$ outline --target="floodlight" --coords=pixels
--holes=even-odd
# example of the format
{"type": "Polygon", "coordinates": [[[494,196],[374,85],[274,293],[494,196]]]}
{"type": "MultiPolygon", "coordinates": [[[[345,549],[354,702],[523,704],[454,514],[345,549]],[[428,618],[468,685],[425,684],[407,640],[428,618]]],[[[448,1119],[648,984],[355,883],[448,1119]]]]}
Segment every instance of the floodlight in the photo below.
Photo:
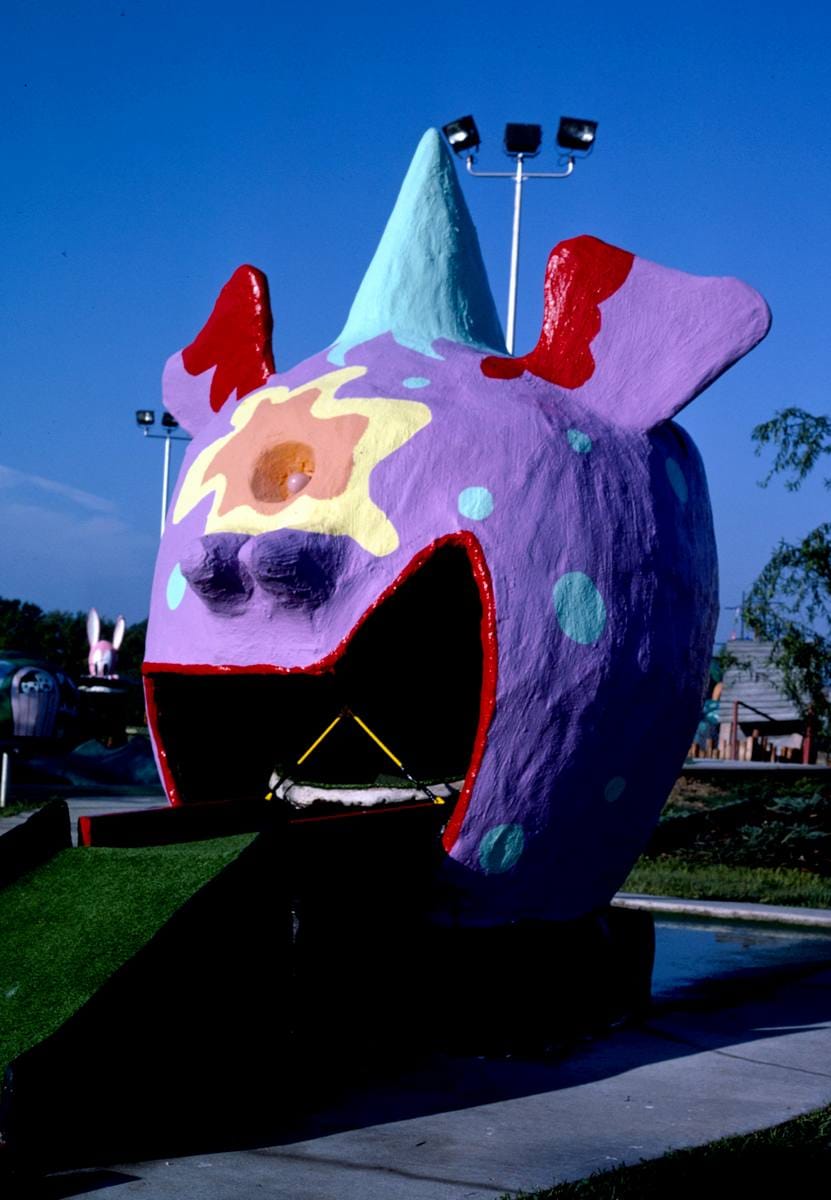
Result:
{"type": "Polygon", "coordinates": [[[473,154],[480,144],[480,136],[475,122],[472,116],[468,115],[451,122],[443,126],[443,132],[452,150],[457,154],[473,154]]]}
{"type": "Polygon", "coordinates": [[[190,441],[186,433],[176,433],[180,424],[172,413],[163,410],[160,418],[161,433],[150,432],[156,421],[156,415],[153,409],[136,410],[136,423],[143,431],[145,438],[160,440],[164,443],[164,449],[160,533],[164,534],[169,498],[170,468],[172,441],[190,441]]]}
{"type": "Polygon", "coordinates": [[[574,172],[577,159],[588,156],[595,142],[597,122],[571,117],[561,117],[557,137],[557,144],[568,153],[560,156],[559,169],[555,171],[532,171],[524,161],[539,154],[544,134],[539,124],[506,123],[504,135],[504,150],[514,161],[512,171],[483,171],[477,169],[472,151],[479,145],[479,135],[471,116],[444,126],[444,132],[452,148],[459,154],[470,147],[465,164],[467,173],[477,178],[510,179],[514,185],[514,204],[506,327],[506,344],[509,355],[514,353],[517,284],[519,265],[519,243],[523,186],[528,179],[565,179],[574,172]]]}
{"type": "Polygon", "coordinates": [[[537,124],[508,123],[505,127],[504,138],[504,146],[506,153],[512,156],[519,155],[526,157],[533,157],[539,152],[542,141],[542,127],[537,124]]]}
{"type": "Polygon", "coordinates": [[[571,151],[590,151],[596,138],[597,122],[573,117],[561,117],[557,135],[557,143],[561,148],[571,151]]]}

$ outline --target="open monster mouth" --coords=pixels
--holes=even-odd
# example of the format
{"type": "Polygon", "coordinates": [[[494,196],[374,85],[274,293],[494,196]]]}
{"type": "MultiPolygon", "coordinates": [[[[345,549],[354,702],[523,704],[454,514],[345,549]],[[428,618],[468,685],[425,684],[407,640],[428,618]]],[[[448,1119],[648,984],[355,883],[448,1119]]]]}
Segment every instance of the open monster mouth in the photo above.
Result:
{"type": "Polygon", "coordinates": [[[472,787],[492,709],[496,651],[490,579],[477,540],[467,533],[443,538],[421,553],[363,617],[348,638],[328,658],[301,671],[266,665],[240,668],[145,663],[148,710],[159,750],[168,793],[173,804],[260,799],[272,788],[277,799],[328,811],[360,805],[455,797],[464,780],[463,805],[472,787]]]}

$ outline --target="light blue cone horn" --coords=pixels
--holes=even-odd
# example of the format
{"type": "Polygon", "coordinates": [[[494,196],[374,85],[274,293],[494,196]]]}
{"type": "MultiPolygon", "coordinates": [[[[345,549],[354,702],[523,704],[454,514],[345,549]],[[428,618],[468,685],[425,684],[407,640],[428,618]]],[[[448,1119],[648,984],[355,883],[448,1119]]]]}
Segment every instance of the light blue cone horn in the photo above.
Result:
{"type": "Polygon", "coordinates": [[[355,297],[346,324],[327,356],[331,362],[342,365],[349,350],[379,335],[391,332],[399,344],[435,358],[439,357],[432,345],[439,338],[500,354],[507,353],[502,329],[491,292],[475,228],[459,184],[453,160],[436,129],[429,129],[421,139],[377,249],[355,297]]]}

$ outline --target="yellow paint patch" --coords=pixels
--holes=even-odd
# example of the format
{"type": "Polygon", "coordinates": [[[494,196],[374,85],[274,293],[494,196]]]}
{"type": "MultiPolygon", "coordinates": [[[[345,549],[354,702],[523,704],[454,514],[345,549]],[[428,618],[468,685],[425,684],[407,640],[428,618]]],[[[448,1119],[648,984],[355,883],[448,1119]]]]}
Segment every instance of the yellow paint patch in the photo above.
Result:
{"type": "MultiPolygon", "coordinates": [[[[240,402],[231,418],[232,432],[215,441],[198,455],[186,476],[172,515],[177,524],[205,498],[213,493],[213,502],[205,524],[205,533],[230,532],[254,535],[286,528],[351,537],[367,551],[379,557],[393,552],[399,545],[399,534],[387,516],[369,497],[369,477],[375,466],[402,446],[431,421],[431,410],[419,401],[385,398],[335,398],[339,387],[366,374],[366,367],[350,367],[333,371],[293,389],[278,386],[261,389],[240,402]],[[351,473],[341,493],[324,499],[301,493],[275,511],[273,505],[260,506],[252,492],[245,501],[223,510],[223,503],[229,484],[228,476],[214,467],[218,453],[233,444],[262,405],[281,406],[314,390],[320,392],[310,409],[311,415],[322,422],[354,413],[367,419],[367,426],[353,448],[351,473]]],[[[239,438],[239,458],[232,458],[234,474],[234,496],[238,497],[255,470],[250,439],[239,438]]],[[[223,455],[223,466],[230,459],[228,454],[223,455]]]]}

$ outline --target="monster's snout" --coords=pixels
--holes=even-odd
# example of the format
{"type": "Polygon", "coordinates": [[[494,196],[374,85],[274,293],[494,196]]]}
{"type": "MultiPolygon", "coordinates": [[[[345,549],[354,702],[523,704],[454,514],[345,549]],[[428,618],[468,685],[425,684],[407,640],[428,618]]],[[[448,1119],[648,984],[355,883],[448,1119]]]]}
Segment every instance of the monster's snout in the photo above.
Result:
{"type": "Polygon", "coordinates": [[[310,610],[325,602],[334,591],[343,551],[337,540],[289,530],[283,530],[252,537],[243,534],[223,533],[202,536],[188,548],[181,561],[182,573],[197,596],[211,611],[233,615],[245,606],[257,590],[265,594],[285,609],[310,610]]]}
{"type": "Polygon", "coordinates": [[[287,608],[313,609],[325,602],[334,591],[340,567],[341,547],[339,540],[288,530],[283,530],[250,538],[240,555],[257,586],[287,608]]]}
{"type": "Polygon", "coordinates": [[[311,778],[367,787],[389,768],[384,748],[412,780],[463,783],[441,840],[453,861],[445,916],[473,926],[528,919],[565,920],[605,906],[647,838],[697,723],[717,610],[715,546],[705,480],[698,457],[667,422],[766,334],[771,316],[761,295],[734,278],[689,276],[584,235],[558,243],[548,259],[540,340],[528,354],[507,358],[477,239],[449,154],[435,130],[424,137],[340,337],[308,361],[276,374],[267,279],[252,265],[234,271],[196,340],[168,360],[163,381],[165,407],[193,437],[160,551],[145,670],[151,724],[170,801],[260,797],[276,761],[300,768],[326,732],[332,768],[316,759],[311,778]],[[359,716],[373,735],[348,742],[359,716]]]}

